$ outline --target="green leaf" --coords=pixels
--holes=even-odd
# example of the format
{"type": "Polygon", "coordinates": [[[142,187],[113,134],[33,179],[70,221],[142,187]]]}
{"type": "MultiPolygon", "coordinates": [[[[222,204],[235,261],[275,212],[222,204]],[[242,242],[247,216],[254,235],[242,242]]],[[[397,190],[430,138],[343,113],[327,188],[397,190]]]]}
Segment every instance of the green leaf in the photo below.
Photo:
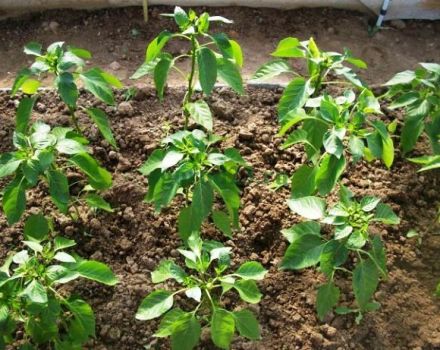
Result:
{"type": "Polygon", "coordinates": [[[72,155],[84,152],[88,151],[87,150],[82,144],[72,139],[62,139],[58,141],[56,145],[56,149],[59,153],[64,154],[72,155]]]}
{"type": "Polygon", "coordinates": [[[214,210],[212,214],[212,218],[215,225],[223,234],[230,238],[232,237],[231,223],[228,215],[222,211],[218,210],[214,210]]]}
{"type": "Polygon", "coordinates": [[[143,63],[130,78],[135,80],[140,78],[146,75],[153,74],[156,66],[160,59],[159,58],[155,58],[154,60],[146,62],[143,63]]]}
{"type": "Polygon", "coordinates": [[[401,132],[400,141],[402,150],[405,154],[413,150],[419,138],[423,131],[425,126],[422,117],[417,116],[415,117],[408,117],[405,119],[403,127],[401,132]]]}
{"type": "Polygon", "coordinates": [[[97,126],[102,135],[108,143],[114,147],[115,148],[117,148],[117,145],[113,135],[109,120],[105,112],[100,109],[96,108],[87,108],[87,113],[97,126]]]}
{"type": "Polygon", "coordinates": [[[344,157],[338,158],[332,155],[327,154],[320,163],[316,178],[317,185],[320,195],[328,195],[335,186],[337,182],[342,174],[344,170],[346,165],[346,161],[344,157]]]}
{"type": "Polygon", "coordinates": [[[306,221],[297,224],[287,229],[282,230],[281,232],[286,239],[291,243],[298,239],[302,236],[310,234],[320,237],[321,233],[320,232],[321,228],[319,223],[315,221],[306,221]]]}
{"type": "Polygon", "coordinates": [[[11,175],[16,172],[20,165],[21,163],[22,165],[23,160],[13,160],[16,159],[11,157],[11,160],[10,160],[5,163],[4,164],[0,163],[0,178],[5,177],[11,175]]]}
{"type": "Polygon", "coordinates": [[[68,209],[69,200],[70,200],[69,186],[67,177],[61,172],[57,170],[49,170],[47,173],[47,179],[49,187],[49,192],[53,202],[62,213],[67,213],[68,209]]]}
{"type": "Polygon", "coordinates": [[[114,211],[109,203],[102,198],[102,197],[97,194],[93,193],[91,193],[86,196],[85,200],[88,206],[94,209],[98,209],[103,210],[110,213],[113,213],[114,211]]]}
{"type": "Polygon", "coordinates": [[[186,26],[189,22],[189,19],[187,14],[181,7],[177,6],[174,9],[174,18],[177,25],[182,28],[186,26]]]}
{"type": "Polygon", "coordinates": [[[166,313],[160,322],[157,332],[152,336],[161,338],[163,337],[167,337],[171,335],[176,327],[180,326],[180,324],[184,323],[187,317],[191,313],[186,313],[179,308],[175,308],[166,313]]]}
{"type": "Polygon", "coordinates": [[[169,260],[163,260],[155,270],[151,273],[152,283],[160,283],[169,279],[175,279],[177,282],[182,283],[184,278],[186,277],[186,273],[182,269],[180,266],[176,265],[173,261],[169,260]]]}
{"type": "Polygon", "coordinates": [[[344,148],[342,141],[339,136],[338,131],[333,129],[329,131],[324,135],[323,145],[327,153],[334,155],[335,157],[339,159],[343,154],[344,148]]]}
{"type": "Polygon", "coordinates": [[[216,308],[213,313],[211,321],[211,337],[213,341],[216,346],[222,349],[229,349],[230,344],[232,340],[235,330],[235,320],[233,314],[223,309],[216,308]]]}
{"type": "Polygon", "coordinates": [[[13,84],[12,90],[11,91],[11,95],[14,96],[20,88],[29,78],[33,73],[32,72],[29,68],[25,68],[21,70],[20,70],[17,75],[13,84]]]}
{"type": "Polygon", "coordinates": [[[281,266],[282,269],[294,269],[292,270],[301,269],[316,265],[319,261],[324,245],[320,237],[314,234],[306,234],[293,241],[287,249],[282,261],[281,266]]]}
{"type": "Polygon", "coordinates": [[[414,104],[415,102],[419,101],[420,97],[419,93],[415,91],[411,91],[401,95],[395,100],[390,104],[388,108],[393,109],[399,108],[414,104]]]}
{"type": "Polygon", "coordinates": [[[349,250],[345,246],[345,241],[331,240],[326,243],[321,254],[319,264],[320,262],[320,269],[328,278],[332,275],[334,268],[340,266],[345,263],[347,259],[349,254],[349,250]]]}
{"type": "Polygon", "coordinates": [[[199,79],[201,87],[203,91],[206,95],[210,95],[213,88],[217,79],[217,61],[214,52],[210,49],[206,47],[201,47],[197,52],[197,60],[199,72],[199,79]]]}
{"type": "Polygon", "coordinates": [[[41,56],[42,46],[40,43],[36,42],[29,42],[24,46],[24,50],[23,50],[25,54],[29,55],[38,56],[36,57],[41,56]]]}
{"type": "Polygon", "coordinates": [[[237,328],[240,335],[247,338],[251,340],[257,340],[261,339],[260,330],[259,326],[258,321],[253,313],[249,310],[243,309],[243,310],[232,312],[235,320],[236,329],[237,328]]]}
{"type": "Polygon", "coordinates": [[[198,124],[202,126],[208,130],[208,131],[212,131],[213,124],[211,111],[207,103],[203,100],[199,100],[193,103],[187,103],[185,107],[188,111],[192,119],[198,124]]]}
{"type": "Polygon", "coordinates": [[[281,147],[282,149],[286,149],[296,144],[304,144],[311,145],[308,139],[308,135],[306,130],[300,129],[296,129],[291,133],[281,147]]]}
{"type": "Polygon", "coordinates": [[[163,55],[160,60],[155,67],[154,72],[154,81],[155,85],[158,95],[160,101],[164,100],[163,99],[165,86],[170,69],[172,66],[173,62],[171,56],[167,55],[163,55]]]}
{"type": "Polygon", "coordinates": [[[288,85],[284,91],[282,96],[278,105],[278,110],[279,118],[283,118],[288,112],[303,107],[310,95],[311,94],[310,81],[303,78],[294,78],[288,85]]]}
{"type": "Polygon", "coordinates": [[[46,239],[49,232],[49,224],[47,219],[41,214],[33,214],[27,218],[24,227],[24,234],[25,238],[29,240],[33,240],[37,242],[40,242],[46,239]]]}
{"type": "Polygon", "coordinates": [[[247,262],[241,265],[238,269],[234,274],[244,279],[245,280],[262,280],[266,274],[267,272],[260,263],[253,261],[249,262],[247,262]]]}
{"type": "Polygon", "coordinates": [[[333,282],[329,282],[323,285],[318,288],[316,306],[319,319],[323,321],[325,316],[337,305],[339,300],[340,294],[340,289],[335,286],[333,282]]]}
{"type": "Polygon", "coordinates": [[[147,176],[155,170],[161,168],[163,159],[164,159],[165,155],[165,151],[161,149],[155,149],[150,156],[147,161],[143,164],[139,170],[143,175],[147,176]]]}
{"type": "Polygon", "coordinates": [[[382,121],[378,120],[376,120],[371,122],[374,128],[378,131],[380,136],[382,140],[382,158],[385,165],[389,168],[390,168],[393,162],[394,158],[394,146],[393,141],[387,130],[385,125],[382,121]]]}
{"type": "Polygon", "coordinates": [[[18,132],[26,134],[28,127],[29,122],[36,98],[35,97],[33,98],[25,97],[20,100],[20,101],[19,105],[17,109],[16,118],[16,132],[18,132]]]}
{"type": "Polygon", "coordinates": [[[68,336],[70,341],[74,343],[82,343],[86,342],[89,338],[95,336],[95,317],[92,308],[84,301],[80,299],[76,299],[72,300],[68,300],[65,304],[72,314],[74,316],[70,320],[68,327],[68,336]]]}
{"type": "Polygon", "coordinates": [[[399,218],[393,211],[389,205],[383,203],[379,203],[376,208],[376,213],[375,211],[374,219],[383,223],[386,224],[396,225],[400,223],[400,219],[399,218]]]}
{"type": "Polygon", "coordinates": [[[233,40],[229,40],[229,42],[231,46],[233,59],[234,59],[236,64],[241,68],[243,65],[244,60],[243,57],[243,53],[241,48],[237,41],[233,40]]]}
{"type": "Polygon", "coordinates": [[[7,218],[8,224],[11,225],[19,221],[26,207],[26,200],[25,187],[23,179],[16,178],[12,182],[7,185],[3,194],[2,203],[4,212],[7,218]]]}
{"type": "Polygon", "coordinates": [[[77,87],[72,73],[68,72],[64,72],[56,77],[55,83],[57,87],[59,93],[62,99],[71,109],[75,109],[77,101],[79,95],[77,87]]]}
{"type": "Polygon", "coordinates": [[[314,220],[324,217],[325,210],[326,204],[324,200],[318,197],[310,196],[305,197],[290,199],[288,201],[288,205],[291,210],[295,213],[302,216],[307,219],[314,220]]]}
{"type": "Polygon", "coordinates": [[[219,78],[223,81],[239,94],[242,95],[245,93],[243,86],[243,82],[238,66],[236,65],[226,58],[217,58],[217,71],[219,78]]]}
{"type": "Polygon", "coordinates": [[[136,319],[141,320],[150,320],[159,317],[166,312],[172,307],[173,303],[173,294],[165,290],[157,290],[148,295],[142,302],[136,314],[136,319]]]}
{"type": "Polygon", "coordinates": [[[298,39],[293,37],[289,37],[280,41],[276,49],[271,55],[276,57],[293,58],[301,58],[305,57],[303,50],[299,47],[300,43],[298,39]]]}
{"type": "Polygon", "coordinates": [[[379,203],[381,199],[376,197],[368,196],[362,198],[360,203],[361,207],[364,212],[369,212],[375,209],[379,203]]]}
{"type": "Polygon", "coordinates": [[[285,60],[281,59],[277,59],[268,62],[263,65],[256,71],[252,77],[252,81],[258,81],[270,79],[281,74],[286,73],[292,72],[291,68],[285,60]]]}
{"type": "Polygon", "coordinates": [[[65,249],[76,245],[75,241],[60,236],[56,236],[54,240],[54,251],[57,251],[65,249]]]}
{"type": "Polygon", "coordinates": [[[100,73],[101,75],[107,83],[108,84],[115,87],[116,88],[120,89],[123,88],[123,85],[117,77],[107,72],[101,70],[100,73]]]}
{"type": "Polygon", "coordinates": [[[364,155],[365,147],[364,141],[360,138],[353,135],[351,135],[349,141],[349,149],[352,155],[354,163],[360,160],[363,156],[364,155]]]}
{"type": "Polygon", "coordinates": [[[394,77],[384,84],[386,86],[390,86],[403,84],[407,84],[411,83],[415,78],[416,80],[416,75],[414,71],[407,70],[396,74],[394,77]]]}
{"type": "Polygon", "coordinates": [[[304,197],[312,195],[315,191],[316,187],[316,183],[315,179],[317,171],[317,169],[304,164],[297,169],[293,175],[291,179],[291,198],[297,198],[304,197]]]}
{"type": "Polygon", "coordinates": [[[176,194],[179,184],[171,175],[165,173],[160,175],[160,170],[156,170],[155,172],[151,173],[148,180],[149,186],[149,192],[146,197],[147,202],[154,202],[156,211],[160,211],[162,207],[166,207],[169,204],[176,194]],[[156,179],[157,175],[159,177],[156,179]]]}
{"type": "Polygon", "coordinates": [[[161,53],[163,48],[169,40],[171,38],[172,34],[171,33],[167,31],[163,31],[153,40],[150,43],[147,48],[146,53],[146,62],[150,62],[157,58],[160,54],[161,53]]]}
{"type": "Polygon", "coordinates": [[[112,286],[118,283],[118,280],[109,267],[103,263],[91,260],[84,260],[76,267],[75,271],[79,273],[79,275],[85,278],[102,283],[106,285],[112,286]]]}
{"type": "Polygon", "coordinates": [[[260,302],[262,295],[259,290],[255,282],[255,281],[248,279],[250,280],[240,280],[235,282],[233,287],[238,291],[241,299],[249,303],[255,304],[260,302]]]}
{"type": "Polygon", "coordinates": [[[91,53],[87,50],[84,49],[71,46],[69,46],[68,49],[68,51],[74,54],[74,55],[83,59],[91,59],[92,57],[91,53]]]}
{"type": "Polygon", "coordinates": [[[40,85],[40,83],[38,80],[32,79],[26,79],[21,86],[21,90],[26,94],[32,95],[36,93],[40,85]]]}
{"type": "Polygon", "coordinates": [[[199,342],[200,337],[201,333],[201,326],[199,322],[195,316],[191,313],[187,313],[182,317],[180,317],[177,324],[173,327],[173,331],[171,335],[171,346],[172,350],[192,350],[199,342]]]}
{"type": "Polygon", "coordinates": [[[74,164],[87,176],[91,186],[95,189],[100,190],[104,190],[110,188],[112,184],[112,178],[110,173],[105,169],[99,166],[98,162],[87,153],[79,153],[71,157],[69,161],[74,164]]]}
{"type": "Polygon", "coordinates": [[[370,256],[377,266],[381,274],[385,277],[387,276],[386,255],[385,249],[382,241],[379,236],[374,236],[371,242],[371,247],[370,256]]]}
{"type": "Polygon", "coordinates": [[[20,294],[25,297],[32,303],[42,304],[46,304],[48,301],[47,293],[43,285],[35,279],[33,280],[32,280],[20,294]]]}
{"type": "Polygon", "coordinates": [[[369,259],[360,261],[356,266],[353,272],[353,278],[352,283],[356,301],[362,311],[369,302],[370,302],[373,295],[376,290],[378,285],[379,279],[378,271],[373,261],[369,259]]]}
{"type": "Polygon", "coordinates": [[[95,68],[90,70],[79,75],[82,80],[84,84],[85,89],[91,92],[96,97],[104,102],[109,105],[114,105],[114,99],[112,89],[102,75],[99,69],[95,68]]]}

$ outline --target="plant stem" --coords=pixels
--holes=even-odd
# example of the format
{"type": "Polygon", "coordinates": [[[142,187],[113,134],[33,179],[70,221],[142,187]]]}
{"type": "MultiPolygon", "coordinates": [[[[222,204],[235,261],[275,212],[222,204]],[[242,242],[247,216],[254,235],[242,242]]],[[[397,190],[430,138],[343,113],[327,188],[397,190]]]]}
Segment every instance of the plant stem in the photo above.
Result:
{"type": "Polygon", "coordinates": [[[72,120],[72,122],[77,132],[82,133],[78,123],[78,120],[75,114],[75,109],[69,106],[68,105],[70,115],[72,120]]]}
{"type": "Polygon", "coordinates": [[[190,74],[188,80],[188,87],[187,91],[183,100],[182,106],[185,119],[185,122],[184,129],[187,130],[189,121],[189,114],[185,109],[186,104],[191,100],[193,93],[193,83],[195,72],[196,54],[197,44],[194,35],[192,35],[191,38],[191,69],[190,74]]]}

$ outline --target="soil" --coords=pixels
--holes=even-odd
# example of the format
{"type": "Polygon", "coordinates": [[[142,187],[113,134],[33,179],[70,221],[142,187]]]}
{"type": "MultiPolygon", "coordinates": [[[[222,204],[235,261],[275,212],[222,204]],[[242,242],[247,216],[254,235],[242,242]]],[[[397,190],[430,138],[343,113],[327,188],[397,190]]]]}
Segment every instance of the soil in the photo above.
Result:
{"type": "MultiPolygon", "coordinates": [[[[344,47],[350,48],[356,56],[362,58],[368,63],[369,69],[361,74],[368,82],[376,84],[384,82],[396,72],[414,68],[418,62],[430,62],[440,57],[440,41],[438,37],[440,30],[440,21],[399,21],[385,22],[385,28],[371,38],[367,30],[369,21],[373,24],[375,19],[365,14],[332,9],[307,9],[293,10],[257,9],[233,7],[220,8],[196,8],[197,11],[208,11],[213,14],[223,15],[235,21],[232,25],[214,24],[213,28],[217,31],[224,31],[243,46],[245,58],[244,74],[248,79],[259,66],[267,61],[279,40],[290,35],[304,40],[312,36],[325,50],[342,51],[344,47]]],[[[160,13],[171,12],[171,7],[150,7],[149,23],[143,23],[142,9],[138,7],[127,8],[92,11],[56,10],[0,21],[0,87],[10,87],[18,70],[30,63],[30,57],[23,54],[22,49],[27,42],[38,41],[46,45],[60,40],[72,45],[90,50],[94,56],[90,64],[104,68],[115,74],[127,84],[138,83],[128,79],[144,60],[146,44],[161,31],[166,28],[172,30],[176,28],[170,19],[162,17],[160,13]]],[[[175,42],[168,47],[171,52],[177,53],[186,48],[184,42],[175,42]]],[[[178,75],[171,75],[171,85],[181,85],[178,75]]],[[[282,78],[272,81],[286,81],[282,78]]]]}
{"type": "MultiPolygon", "coordinates": [[[[275,192],[268,188],[268,180],[275,171],[291,173],[306,159],[301,148],[280,151],[281,140],[275,137],[277,131],[276,106],[282,90],[266,90],[249,87],[246,96],[239,96],[221,87],[208,101],[215,114],[214,130],[225,137],[224,147],[235,146],[254,168],[254,176],[241,176],[240,183],[242,190],[241,230],[229,241],[207,223],[203,232],[204,237],[221,240],[233,249],[233,264],[238,265],[246,260],[259,260],[270,272],[259,284],[264,297],[259,305],[250,307],[257,313],[262,329],[262,340],[257,343],[235,338],[232,348],[246,350],[335,349],[440,349],[440,302],[432,295],[440,275],[438,227],[434,223],[440,201],[438,189],[439,176],[437,172],[417,173],[417,168],[398,155],[394,165],[390,171],[378,162],[368,163],[363,162],[350,166],[343,181],[357,195],[376,195],[392,206],[401,219],[400,226],[372,226],[372,232],[382,236],[387,248],[389,279],[381,284],[375,296],[382,306],[379,311],[367,314],[360,325],[355,325],[353,316],[330,315],[324,322],[318,321],[314,307],[317,285],[324,280],[322,275],[312,269],[295,272],[282,272],[277,268],[288,244],[279,231],[301,220],[289,211],[285,201],[289,195],[287,187],[275,192]],[[421,234],[422,242],[406,238],[407,231],[414,228],[421,234]]],[[[92,213],[85,207],[80,207],[81,219],[78,223],[57,213],[55,226],[61,234],[78,240],[77,250],[82,256],[107,262],[121,280],[114,289],[83,280],[73,285],[74,291],[91,303],[97,317],[97,338],[89,343],[87,348],[100,350],[109,349],[128,350],[169,349],[168,341],[151,337],[157,326],[157,321],[143,322],[135,320],[134,315],[142,299],[155,288],[150,279],[150,273],[163,258],[172,258],[181,261],[176,250],[180,244],[176,230],[176,219],[181,203],[177,198],[170,207],[159,214],[148,204],[142,201],[147,189],[146,179],[136,171],[158,144],[168,125],[174,130],[182,126],[179,104],[183,96],[182,89],[169,89],[164,103],[159,103],[152,88],[142,88],[133,101],[123,102],[122,93],[118,93],[118,107],[105,107],[83,92],[79,103],[85,106],[92,104],[106,108],[120,149],[116,152],[103,140],[84,114],[79,118],[92,144],[93,153],[113,175],[115,186],[104,195],[116,210],[114,214],[92,213]]],[[[33,117],[54,125],[67,125],[69,121],[65,108],[53,91],[41,94],[33,117]]],[[[0,93],[1,137],[0,152],[11,150],[16,100],[5,93],[0,93]]],[[[17,249],[21,238],[21,223],[9,228],[2,213],[0,219],[0,262],[8,250],[17,249]]],[[[28,212],[36,212],[42,207],[46,214],[56,213],[47,196],[47,190],[43,185],[28,194],[28,212]]],[[[344,292],[343,302],[349,305],[353,299],[349,283],[340,279],[340,285],[344,292]]],[[[229,309],[242,306],[236,297],[232,295],[224,301],[229,309]]],[[[214,349],[208,337],[204,337],[200,349],[214,349]]],[[[423,152],[424,143],[418,146],[415,154],[423,152]]]]}

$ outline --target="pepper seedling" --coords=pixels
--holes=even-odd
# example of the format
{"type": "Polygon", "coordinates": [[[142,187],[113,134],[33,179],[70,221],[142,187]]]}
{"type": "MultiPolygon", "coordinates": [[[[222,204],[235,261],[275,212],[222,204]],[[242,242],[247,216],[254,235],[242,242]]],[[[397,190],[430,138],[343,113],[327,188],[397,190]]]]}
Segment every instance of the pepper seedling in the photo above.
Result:
{"type": "Polygon", "coordinates": [[[62,287],[68,283],[79,278],[85,278],[109,286],[117,284],[118,280],[108,266],[100,262],[91,260],[85,260],[74,253],[66,253],[67,249],[75,245],[74,241],[60,236],[50,237],[50,225],[43,215],[37,214],[29,217],[25,224],[24,231],[24,249],[16,253],[12,253],[0,269],[0,348],[4,349],[7,344],[20,344],[20,349],[25,350],[37,349],[42,347],[56,349],[80,349],[90,338],[95,336],[95,317],[91,306],[85,301],[76,296],[69,295],[62,287]],[[22,329],[24,335],[23,339],[16,339],[14,335],[18,329],[22,329]]]}
{"type": "Polygon", "coordinates": [[[356,321],[361,322],[363,313],[375,310],[381,306],[373,298],[380,279],[387,277],[386,254],[384,246],[380,237],[371,235],[369,231],[370,225],[376,223],[399,225],[400,220],[389,206],[380,202],[379,198],[368,196],[358,201],[353,198],[353,194],[346,188],[342,186],[340,193],[340,201],[333,207],[327,208],[324,200],[318,197],[311,196],[288,200],[291,211],[309,220],[298,224],[281,232],[290,243],[281,264],[281,269],[297,270],[315,266],[325,275],[327,281],[318,287],[316,307],[318,316],[321,320],[332,310],[339,314],[354,313],[358,314],[356,321]],[[341,290],[335,283],[335,276],[338,273],[351,277],[353,290],[357,307],[349,308],[345,306],[337,307],[340,297],[341,290]],[[333,228],[331,238],[327,238],[321,232],[321,224],[329,225],[333,228]],[[351,269],[350,256],[355,258],[355,267],[351,269]]]}
{"type": "Polygon", "coordinates": [[[235,182],[235,178],[240,168],[247,168],[248,165],[237,150],[233,148],[227,149],[222,153],[213,146],[222,139],[214,135],[206,135],[203,131],[195,129],[191,132],[183,130],[166,137],[162,142],[162,148],[156,149],[145,163],[139,170],[144,175],[148,177],[148,192],[145,201],[154,203],[156,210],[160,210],[170,204],[173,199],[179,192],[183,193],[187,206],[180,211],[179,218],[179,233],[185,241],[193,231],[198,231],[204,221],[211,213],[215,225],[228,237],[232,234],[231,228],[238,228],[238,211],[240,204],[240,191],[235,182]],[[214,193],[218,194],[223,200],[226,206],[227,212],[220,210],[212,210],[214,202],[214,193]]]}
{"type": "Polygon", "coordinates": [[[260,340],[260,328],[256,317],[250,310],[243,308],[233,311],[227,310],[222,304],[222,297],[233,290],[238,292],[240,298],[245,302],[253,304],[260,302],[262,296],[255,281],[262,280],[267,272],[259,262],[245,262],[233,273],[226,273],[230,265],[230,254],[231,248],[225,247],[220,243],[215,241],[202,241],[197,234],[192,234],[188,240],[188,249],[178,249],[185,258],[185,264],[189,272],[187,272],[171,260],[162,261],[158,267],[151,275],[153,283],[159,283],[172,279],[183,287],[173,292],[163,289],[158,289],[147,296],[142,302],[135,317],[140,320],[150,320],[163,316],[155,337],[170,337],[172,350],[190,350],[195,348],[199,342],[203,327],[209,327],[213,344],[222,349],[229,349],[236,329],[241,336],[253,340],[260,340]],[[178,294],[184,294],[195,303],[195,307],[190,312],[174,306],[174,297],[178,294]]]}
{"type": "Polygon", "coordinates": [[[84,72],[85,60],[92,58],[91,53],[87,50],[64,45],[64,42],[56,42],[48,46],[45,53],[43,52],[42,45],[35,42],[30,42],[24,48],[25,54],[35,56],[35,61],[30,67],[20,70],[14,82],[12,89],[12,95],[16,94],[18,90],[22,90],[24,93],[32,95],[36,93],[40,85],[40,81],[42,77],[48,74],[54,77],[53,83],[61,98],[68,108],[72,123],[78,133],[81,131],[77,115],[77,110],[84,110],[96,125],[100,132],[107,142],[115,148],[117,148],[116,142],[113,135],[108,117],[104,111],[98,108],[84,108],[77,103],[79,95],[78,82],[81,81],[85,90],[91,93],[100,100],[108,105],[114,105],[115,103],[112,87],[121,88],[123,87],[122,83],[114,76],[98,68],[92,68],[84,72]]]}
{"type": "Polygon", "coordinates": [[[221,16],[211,16],[205,12],[199,16],[191,9],[188,13],[179,7],[175,7],[173,14],[163,14],[174,19],[180,30],[176,33],[172,33],[167,30],[162,32],[150,42],[146,50],[145,61],[133,75],[131,79],[138,79],[148,74],[152,74],[159,99],[163,100],[165,87],[169,72],[173,69],[187,81],[187,88],[182,103],[182,111],[185,122],[185,129],[187,129],[190,120],[202,126],[208,131],[212,131],[212,113],[207,103],[201,98],[193,102],[193,97],[196,90],[200,90],[206,95],[210,95],[218,78],[223,81],[239,94],[244,94],[243,84],[240,69],[243,64],[243,55],[239,44],[234,40],[229,39],[225,33],[211,34],[209,30],[211,22],[221,22],[227,24],[234,22],[221,16]],[[172,39],[188,41],[190,45],[189,51],[175,57],[171,54],[162,50],[166,44],[172,39]],[[187,75],[175,64],[183,59],[190,59],[190,70],[187,75]],[[218,53],[213,49],[218,48],[218,53]]]}

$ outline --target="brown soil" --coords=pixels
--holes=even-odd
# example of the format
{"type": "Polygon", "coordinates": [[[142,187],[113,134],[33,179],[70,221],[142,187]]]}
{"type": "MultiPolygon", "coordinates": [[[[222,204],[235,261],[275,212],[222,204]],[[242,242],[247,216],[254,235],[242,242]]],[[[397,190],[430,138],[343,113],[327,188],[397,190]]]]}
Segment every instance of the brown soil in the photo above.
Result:
{"type": "MultiPolygon", "coordinates": [[[[228,17],[236,22],[232,25],[214,25],[215,30],[225,31],[243,46],[245,57],[244,75],[249,78],[256,69],[266,61],[280,39],[289,36],[295,36],[305,40],[314,35],[319,45],[328,50],[341,51],[345,47],[350,48],[354,54],[364,59],[369,64],[369,70],[361,74],[369,83],[382,83],[398,71],[414,68],[418,62],[438,60],[440,56],[440,41],[438,37],[440,30],[440,21],[400,21],[385,28],[373,37],[369,37],[367,30],[368,15],[338,10],[324,9],[278,10],[229,7],[230,8],[208,8],[210,12],[228,17]]],[[[72,45],[89,49],[94,55],[92,64],[108,69],[121,78],[127,84],[134,84],[128,78],[143,61],[146,44],[164,28],[174,28],[170,19],[159,16],[160,13],[172,11],[170,7],[151,7],[150,12],[150,21],[144,24],[141,7],[132,8],[90,11],[57,10],[0,21],[0,87],[10,87],[18,70],[29,63],[29,58],[21,52],[23,45],[30,41],[37,41],[47,45],[55,41],[64,41],[72,45]]],[[[182,41],[170,45],[171,52],[179,52],[184,48],[182,41]]],[[[171,85],[180,84],[179,77],[174,74],[171,78],[171,85]]],[[[203,12],[206,8],[199,8],[203,12]]]]}
{"type": "MultiPolygon", "coordinates": [[[[318,321],[314,308],[316,286],[323,277],[312,269],[296,272],[280,272],[277,267],[287,246],[280,231],[301,219],[289,211],[285,203],[289,194],[286,188],[276,193],[268,189],[266,178],[275,171],[290,173],[304,161],[305,156],[300,148],[286,151],[279,151],[281,140],[277,138],[276,106],[281,92],[249,88],[246,96],[240,97],[222,87],[208,100],[215,113],[215,131],[227,138],[223,146],[236,146],[254,168],[254,177],[241,177],[243,208],[240,215],[241,231],[225,244],[233,248],[233,262],[237,265],[248,259],[259,261],[270,271],[266,279],[259,284],[264,295],[262,302],[253,308],[261,322],[263,339],[259,342],[250,342],[237,338],[233,344],[233,349],[253,350],[308,349],[440,349],[440,302],[432,294],[440,274],[439,254],[440,236],[435,235],[438,229],[433,223],[440,200],[438,189],[438,175],[434,172],[419,174],[417,168],[398,156],[395,164],[389,172],[378,162],[370,164],[363,163],[350,167],[343,181],[358,195],[377,195],[393,207],[403,221],[396,227],[373,227],[372,231],[381,235],[387,244],[389,280],[381,284],[376,296],[382,307],[378,312],[367,314],[361,325],[355,326],[353,316],[331,316],[323,323],[318,321]],[[404,236],[410,228],[415,228],[423,237],[421,246],[404,236]]],[[[117,153],[100,139],[98,132],[85,116],[80,117],[93,144],[93,152],[114,175],[114,187],[106,193],[106,198],[117,209],[114,214],[91,214],[86,207],[81,207],[82,222],[73,222],[68,218],[57,214],[56,225],[59,232],[78,241],[77,251],[85,257],[101,260],[109,264],[122,281],[113,289],[82,280],[74,286],[75,290],[93,305],[97,319],[97,338],[87,348],[100,350],[107,349],[131,350],[154,349],[168,349],[168,341],[152,338],[158,322],[142,322],[135,320],[134,315],[141,299],[154,289],[149,273],[161,259],[179,257],[176,249],[180,244],[176,230],[176,218],[180,205],[178,200],[160,214],[156,214],[151,206],[142,201],[146,188],[146,181],[136,170],[157,145],[164,133],[164,127],[169,124],[175,129],[181,126],[179,104],[182,97],[182,90],[170,89],[163,104],[158,102],[153,89],[144,87],[123,113],[112,107],[106,107],[120,148],[117,153]]],[[[33,118],[40,118],[51,124],[69,124],[62,104],[52,91],[41,95],[33,118]]],[[[10,150],[14,125],[15,101],[5,93],[0,93],[0,152],[10,150]]],[[[21,224],[8,228],[4,216],[0,216],[0,261],[4,259],[7,251],[16,248],[20,241],[21,224]]],[[[47,214],[56,212],[47,197],[45,187],[41,187],[29,194],[28,211],[35,211],[42,206],[47,214]]],[[[203,232],[204,237],[226,240],[208,224],[203,232]]],[[[349,284],[341,282],[346,302],[352,301],[349,284]]],[[[86,105],[99,103],[83,94],[80,103],[86,105]]],[[[240,302],[233,296],[226,301],[227,307],[234,308],[240,302]]],[[[199,349],[214,349],[206,338],[199,349]]]]}

